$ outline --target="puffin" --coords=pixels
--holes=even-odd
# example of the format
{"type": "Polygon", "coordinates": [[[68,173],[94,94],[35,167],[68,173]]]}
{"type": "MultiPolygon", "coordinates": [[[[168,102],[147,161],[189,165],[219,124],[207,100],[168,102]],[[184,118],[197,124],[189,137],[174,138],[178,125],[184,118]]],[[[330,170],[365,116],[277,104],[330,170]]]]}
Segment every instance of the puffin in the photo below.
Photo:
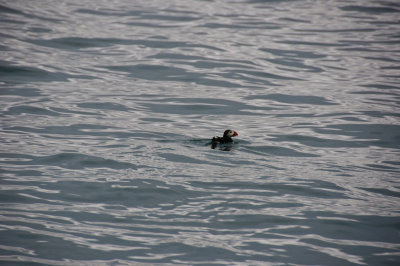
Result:
{"type": "Polygon", "coordinates": [[[223,137],[213,137],[212,140],[212,148],[215,148],[219,142],[221,144],[233,143],[232,137],[238,136],[238,134],[236,131],[229,129],[228,129],[224,131],[223,137]]]}

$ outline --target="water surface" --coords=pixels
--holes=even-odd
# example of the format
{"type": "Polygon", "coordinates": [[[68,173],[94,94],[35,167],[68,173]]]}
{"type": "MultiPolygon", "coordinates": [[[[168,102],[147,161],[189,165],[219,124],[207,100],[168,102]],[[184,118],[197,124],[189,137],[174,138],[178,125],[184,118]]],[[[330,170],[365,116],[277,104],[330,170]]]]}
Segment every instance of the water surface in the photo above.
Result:
{"type": "Polygon", "coordinates": [[[400,261],[399,223],[400,167],[399,5],[394,1],[194,1],[64,1],[17,1],[0,3],[0,89],[1,93],[0,260],[3,265],[126,265],[135,264],[230,265],[398,265],[400,261]],[[236,130],[239,134],[234,144],[210,149],[210,139],[228,128],[236,130]]]}

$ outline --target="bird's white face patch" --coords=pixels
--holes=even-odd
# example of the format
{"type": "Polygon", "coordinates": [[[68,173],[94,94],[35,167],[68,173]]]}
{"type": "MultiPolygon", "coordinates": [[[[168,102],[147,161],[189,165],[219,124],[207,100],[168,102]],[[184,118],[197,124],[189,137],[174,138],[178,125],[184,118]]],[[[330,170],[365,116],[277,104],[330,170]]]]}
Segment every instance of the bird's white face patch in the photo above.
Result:
{"type": "Polygon", "coordinates": [[[233,130],[229,130],[229,132],[227,134],[228,137],[232,137],[234,134],[233,130]]]}

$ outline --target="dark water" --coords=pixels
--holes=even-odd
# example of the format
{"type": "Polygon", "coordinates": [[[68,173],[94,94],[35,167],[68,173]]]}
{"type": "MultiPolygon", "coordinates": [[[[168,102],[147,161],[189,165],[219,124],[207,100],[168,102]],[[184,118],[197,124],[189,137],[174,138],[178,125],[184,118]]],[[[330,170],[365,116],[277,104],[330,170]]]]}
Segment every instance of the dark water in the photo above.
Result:
{"type": "Polygon", "coordinates": [[[1,152],[0,171],[0,265],[117,265],[144,264],[219,265],[399,265],[400,261],[400,74],[400,5],[395,1],[233,1],[93,1],[18,1],[1,1],[0,10],[1,152]],[[236,130],[239,134],[235,144],[211,149],[209,139],[228,128],[236,130]]]}

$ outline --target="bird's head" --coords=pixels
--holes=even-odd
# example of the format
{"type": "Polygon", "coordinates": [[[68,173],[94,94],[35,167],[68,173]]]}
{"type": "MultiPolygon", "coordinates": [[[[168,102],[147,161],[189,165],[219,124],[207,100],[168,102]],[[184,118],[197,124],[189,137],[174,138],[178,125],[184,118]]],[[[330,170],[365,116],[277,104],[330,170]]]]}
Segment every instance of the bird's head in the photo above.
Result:
{"type": "Polygon", "coordinates": [[[228,129],[228,130],[225,131],[223,136],[226,137],[233,137],[238,136],[238,133],[236,131],[228,129]]]}

